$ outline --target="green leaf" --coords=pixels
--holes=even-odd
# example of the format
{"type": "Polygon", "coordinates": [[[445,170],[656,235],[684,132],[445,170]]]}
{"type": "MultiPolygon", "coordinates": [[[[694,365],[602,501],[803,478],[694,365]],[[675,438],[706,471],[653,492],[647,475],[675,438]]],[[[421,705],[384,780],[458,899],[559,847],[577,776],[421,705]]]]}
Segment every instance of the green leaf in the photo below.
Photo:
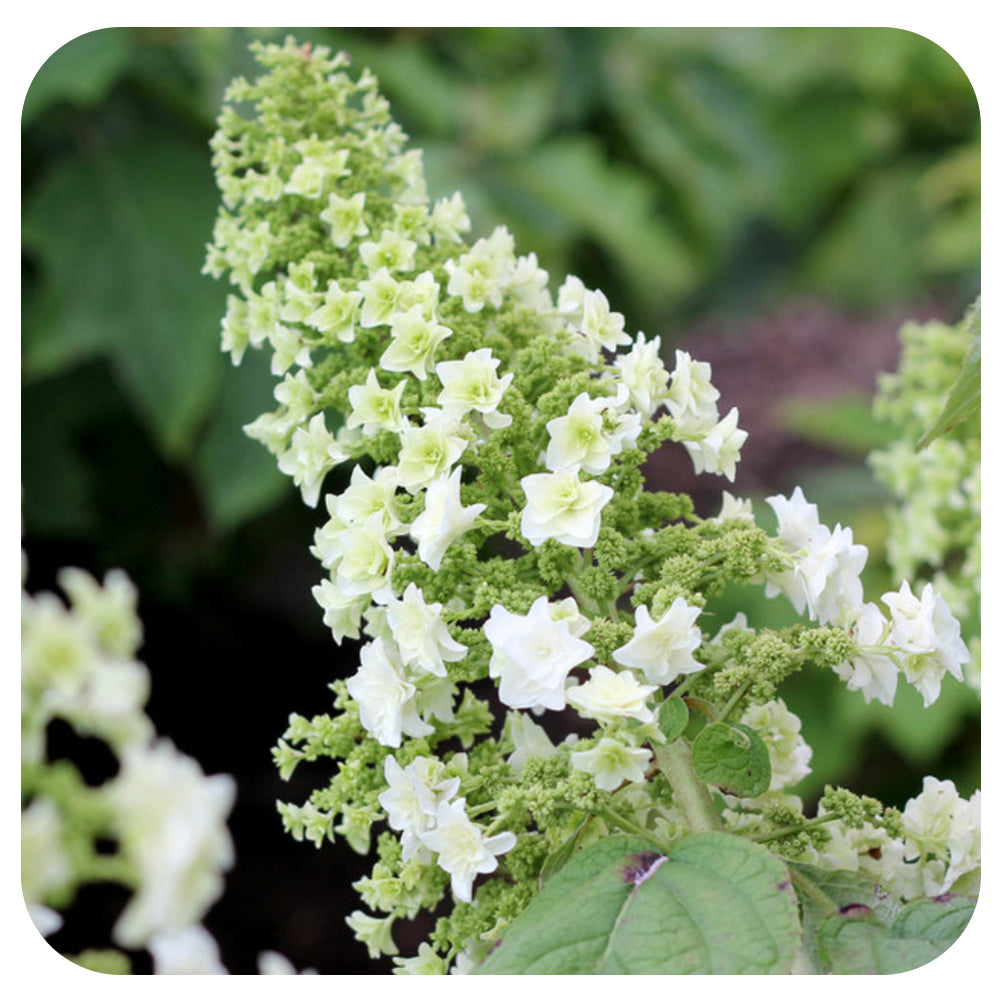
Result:
{"type": "Polygon", "coordinates": [[[941,898],[917,900],[905,906],[890,927],[875,913],[862,906],[851,908],[847,913],[830,916],[820,926],[818,937],[818,954],[825,968],[836,974],[883,974],[900,973],[920,967],[941,955],[957,940],[966,927],[975,907],[973,899],[945,894],[941,898]]]}
{"type": "Polygon", "coordinates": [[[681,736],[688,725],[689,713],[686,705],[681,698],[675,697],[666,700],[659,709],[659,727],[665,738],[665,743],[672,742],[681,736]]]}
{"type": "Polygon", "coordinates": [[[936,899],[922,899],[911,902],[901,912],[893,924],[892,931],[894,936],[905,939],[919,939],[933,943],[942,953],[955,943],[964,931],[976,907],[976,902],[971,898],[952,895],[945,895],[936,899]]]}
{"type": "Polygon", "coordinates": [[[932,427],[921,437],[916,446],[918,451],[974,415],[979,410],[981,401],[981,301],[978,297],[962,322],[972,339],[971,346],[955,384],[950,391],[942,413],[932,427]]]}
{"type": "MultiPolygon", "coordinates": [[[[899,903],[868,878],[854,871],[833,871],[798,863],[789,863],[794,882],[801,878],[823,895],[839,909],[866,908],[883,924],[887,926],[892,924],[899,912],[899,903]]],[[[818,954],[817,942],[820,929],[831,913],[806,892],[800,890],[798,897],[801,907],[804,946],[814,966],[821,969],[824,965],[818,954]]]]}
{"type": "Polygon", "coordinates": [[[96,105],[105,97],[129,61],[130,49],[127,29],[105,28],[81,35],[62,46],[48,58],[33,78],[24,101],[22,113],[22,127],[29,125],[49,108],[62,101],[85,107],[96,105]]]}
{"type": "Polygon", "coordinates": [[[872,401],[870,395],[850,393],[826,400],[792,398],[780,406],[780,419],[783,426],[809,441],[866,457],[872,451],[885,448],[895,440],[897,432],[886,423],[875,421],[872,416],[872,401]]]}
{"type": "Polygon", "coordinates": [[[551,852],[546,858],[539,873],[539,882],[542,886],[571,859],[579,844],[587,827],[592,822],[592,816],[588,816],[563,843],[551,852]]]}
{"type": "Polygon", "coordinates": [[[153,130],[113,144],[95,128],[76,157],[63,160],[45,177],[26,202],[22,232],[25,248],[39,266],[39,284],[26,299],[21,364],[27,379],[49,375],[98,355],[108,355],[120,386],[167,457],[180,458],[191,452],[199,425],[214,400],[224,361],[219,349],[218,328],[226,290],[199,274],[217,205],[208,158],[201,143],[183,141],[168,132],[153,130]]]}
{"type": "Polygon", "coordinates": [[[934,960],[940,953],[933,945],[921,940],[896,939],[889,929],[872,921],[863,913],[858,916],[833,916],[825,921],[819,932],[819,954],[825,969],[835,974],[893,974],[912,970],[934,960]]]}
{"type": "Polygon", "coordinates": [[[291,489],[291,481],[277,470],[274,458],[261,444],[248,438],[242,427],[273,406],[272,392],[274,383],[266,354],[248,352],[238,369],[229,365],[223,373],[218,405],[199,444],[194,460],[198,483],[212,525],[219,530],[229,529],[269,507],[291,489]]]}
{"type": "Polygon", "coordinates": [[[669,220],[660,215],[656,188],[648,178],[631,168],[609,164],[597,144],[584,136],[553,140],[510,162],[503,174],[516,190],[530,195],[606,249],[621,267],[622,277],[648,303],[662,303],[664,298],[675,297],[690,290],[696,276],[691,254],[669,220]]]}
{"type": "Polygon", "coordinates": [[[668,858],[633,836],[611,836],[581,851],[550,880],[538,896],[507,929],[500,944],[475,973],[485,974],[768,974],[789,972],[799,940],[797,909],[785,866],[772,854],[741,837],[715,832],[691,836],[677,843],[668,858]]]}
{"type": "Polygon", "coordinates": [[[768,751],[761,738],[751,727],[742,724],[712,723],[702,729],[693,743],[691,755],[693,765],[700,778],[728,793],[746,797],[755,797],[765,792],[770,787],[771,771],[768,751]]]}

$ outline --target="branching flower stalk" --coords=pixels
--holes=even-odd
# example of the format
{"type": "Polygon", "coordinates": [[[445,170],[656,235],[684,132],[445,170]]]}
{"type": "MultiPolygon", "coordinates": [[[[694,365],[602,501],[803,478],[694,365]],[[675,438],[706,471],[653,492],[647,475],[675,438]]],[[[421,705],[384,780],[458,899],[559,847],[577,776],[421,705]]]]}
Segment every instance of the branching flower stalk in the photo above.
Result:
{"type": "Polygon", "coordinates": [[[860,576],[868,553],[846,527],[827,528],[800,490],[767,499],[779,521],[774,537],[755,524],[751,503],[725,494],[717,517],[697,518],[689,496],[645,489],[642,464],[668,440],[684,445],[697,472],[733,478],[745,436],[735,407],[723,415],[709,366],[678,350],[667,368],[658,338],[631,332],[603,294],[570,275],[552,292],[548,275],[502,226],[476,240],[460,194],[430,199],[418,149],[410,149],[369,71],[352,76],[347,56],[288,42],[255,48],[264,75],[230,85],[212,146],[222,205],[204,270],[231,283],[221,342],[237,365],[248,349],[269,351],[278,407],[246,426],[322,516],[312,548],[323,574],[313,593],[335,641],[361,640],[359,662],[347,678],[333,681],[334,713],[292,718],[273,755],[283,778],[302,761],[331,760],[330,782],[302,804],[278,805],[287,831],[318,846],[338,836],[375,857],[370,875],[355,884],[364,905],[347,922],[374,957],[396,954],[393,924],[451,902],[416,956],[395,961],[399,973],[462,973],[474,967],[538,892],[539,881],[575,849],[618,831],[642,832],[662,848],[695,831],[719,828],[763,841],[778,854],[833,868],[871,868],[902,899],[975,882],[978,801],[950,801],[946,821],[918,797],[903,815],[833,790],[824,804],[838,819],[812,826],[789,788],[807,773],[810,751],[776,689],[791,672],[832,669],[865,698],[892,704],[900,668],[932,703],[947,672],[959,678],[969,655],[943,599],[930,587],[915,596],[907,583],[882,597],[889,613],[864,600],[860,576]],[[710,604],[734,584],[755,584],[788,600],[809,622],[784,630],[755,629],[743,616],[719,628],[710,604]],[[751,797],[738,783],[719,782],[697,736],[708,716],[718,740],[765,751],[771,782],[751,797]],[[662,729],[671,692],[683,689],[685,728],[668,736],[662,729]],[[326,478],[337,466],[351,469],[349,485],[333,494],[326,478]]]}

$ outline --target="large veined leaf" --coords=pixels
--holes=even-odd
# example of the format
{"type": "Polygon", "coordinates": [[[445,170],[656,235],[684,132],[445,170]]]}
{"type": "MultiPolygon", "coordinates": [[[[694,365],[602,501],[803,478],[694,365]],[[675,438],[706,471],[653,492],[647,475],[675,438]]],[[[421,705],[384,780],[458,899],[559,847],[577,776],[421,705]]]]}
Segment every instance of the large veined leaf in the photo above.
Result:
{"type": "Polygon", "coordinates": [[[915,901],[904,909],[890,928],[862,908],[857,914],[831,916],[821,926],[818,939],[819,955],[833,974],[883,974],[900,973],[920,967],[937,958],[955,942],[964,930],[976,906],[970,898],[946,896],[940,898],[915,901]]]}
{"type": "Polygon", "coordinates": [[[977,299],[962,322],[972,338],[971,346],[955,384],[950,391],[942,413],[934,424],[917,442],[917,450],[922,449],[939,437],[974,415],[980,409],[981,395],[981,301],[977,299]]]}
{"type": "Polygon", "coordinates": [[[91,106],[101,102],[129,61],[129,47],[128,28],[105,28],[83,34],[71,40],[54,52],[36,74],[25,97],[22,114],[22,126],[28,126],[37,119],[50,107],[62,101],[81,106],[91,106]]]}
{"type": "Polygon", "coordinates": [[[958,895],[920,899],[903,906],[872,881],[861,874],[847,871],[828,871],[800,864],[792,864],[796,879],[803,878],[838,908],[832,913],[806,892],[801,894],[804,943],[807,954],[819,972],[841,974],[879,974],[900,973],[917,968],[935,959],[952,945],[963,932],[975,908],[974,899],[958,895]]]}
{"type": "Polygon", "coordinates": [[[218,329],[226,292],[220,284],[199,276],[206,240],[210,236],[216,201],[208,159],[201,143],[179,142],[170,134],[151,130],[139,138],[113,143],[94,129],[87,134],[79,156],[58,163],[26,200],[22,240],[41,272],[38,286],[25,301],[22,369],[27,379],[50,375],[98,355],[108,356],[120,385],[166,456],[176,459],[190,453],[198,427],[212,403],[225,362],[219,350],[218,329]]]}
{"type": "Polygon", "coordinates": [[[273,456],[258,442],[250,439],[243,431],[243,426],[274,406],[272,393],[274,381],[264,354],[247,352],[238,370],[229,365],[223,375],[217,406],[207,426],[193,462],[204,503],[212,523],[218,528],[231,528],[265,508],[291,489],[291,481],[278,471],[273,456]]]}
{"type": "Polygon", "coordinates": [[[614,835],[581,851],[550,879],[538,896],[505,931],[502,941],[475,973],[484,974],[764,974],[788,973],[800,939],[796,901],[785,864],[759,846],[734,835],[712,832],[683,838],[667,857],[640,838],[614,835]]]}

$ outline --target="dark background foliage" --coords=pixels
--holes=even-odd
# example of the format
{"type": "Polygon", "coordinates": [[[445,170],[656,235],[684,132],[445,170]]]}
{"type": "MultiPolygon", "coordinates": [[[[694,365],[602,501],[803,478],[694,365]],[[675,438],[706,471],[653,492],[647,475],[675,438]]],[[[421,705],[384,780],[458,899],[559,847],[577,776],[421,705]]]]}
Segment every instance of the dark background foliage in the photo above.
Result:
{"type": "MultiPolygon", "coordinates": [[[[693,479],[686,456],[668,450],[648,470],[655,486],[693,491],[702,511],[715,511],[723,487],[757,498],[801,483],[826,523],[846,522],[871,550],[867,592],[885,591],[883,496],[864,466],[863,455],[886,439],[868,411],[877,372],[896,365],[898,323],[909,317],[957,319],[979,289],[979,114],[973,89],[950,55],[920,36],[894,29],[408,29],[297,29],[297,37],[348,51],[378,75],[400,123],[423,150],[432,194],[463,191],[478,236],[502,221],[558,282],[569,272],[604,290],[631,330],[663,335],[668,363],[677,345],[712,363],[725,406],[737,405],[750,436],[735,486],[714,477],[693,479]]],[[[224,88],[234,74],[255,72],[245,46],[253,36],[282,40],[285,30],[115,28],[80,36],[52,55],[30,86],[22,117],[23,259],[21,476],[29,590],[52,587],[57,567],[125,568],[140,587],[146,641],[141,655],[154,673],[150,712],[159,729],[211,772],[233,773],[241,791],[231,822],[239,856],[226,894],[207,919],[231,970],[249,973],[260,950],[273,948],[324,973],[385,972],[353,940],[342,918],[358,904],[349,886],[366,864],[340,845],[318,851],[283,834],[273,801],[303,800],[329,769],[321,763],[281,784],[268,754],[291,712],[326,712],[329,680],[353,672],[355,649],[335,647],[308,592],[320,572],[307,550],[317,520],[240,426],[271,406],[271,378],[259,357],[233,371],[217,340],[226,289],[199,274],[217,203],[207,147],[224,88]]],[[[845,783],[903,807],[926,772],[954,778],[966,797],[979,783],[978,699],[950,678],[931,712],[904,691],[892,715],[845,691],[831,676],[795,679],[786,697],[814,750],[814,773],[799,790],[811,802],[826,782],[845,783]]],[[[81,896],[52,945],[67,951],[104,942],[122,896],[99,887],[81,896]]],[[[96,783],[115,765],[57,729],[51,750],[87,761],[96,783]]],[[[789,610],[749,595],[757,616],[780,623],[789,610]]],[[[399,929],[398,944],[411,953],[423,931],[399,929]]]]}

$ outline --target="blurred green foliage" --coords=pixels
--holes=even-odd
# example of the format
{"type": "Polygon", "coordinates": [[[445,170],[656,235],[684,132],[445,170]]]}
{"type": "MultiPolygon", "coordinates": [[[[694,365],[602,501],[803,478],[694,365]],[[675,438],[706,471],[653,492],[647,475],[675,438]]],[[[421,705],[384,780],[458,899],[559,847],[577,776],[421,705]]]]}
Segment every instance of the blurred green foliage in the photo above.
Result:
{"type": "MultiPolygon", "coordinates": [[[[956,301],[969,301],[979,287],[979,115],[975,96],[960,66],[934,43],[904,30],[867,28],[591,28],[294,29],[297,37],[350,51],[355,64],[371,66],[414,144],[423,148],[431,193],[463,192],[478,235],[503,222],[524,252],[535,251],[556,285],[568,272],[605,291],[632,331],[673,334],[711,308],[746,314],[761,312],[793,295],[810,294],[869,311],[941,291],[956,301]]],[[[237,375],[218,346],[226,289],[199,274],[217,203],[207,145],[225,86],[234,75],[253,72],[246,46],[252,37],[283,38],[284,30],[221,28],[113,29],[82,35],[54,53],[30,84],[22,117],[23,194],[22,471],[25,529],[33,537],[83,540],[123,563],[153,548],[179,573],[187,547],[211,548],[290,494],[267,452],[243,436],[240,426],[271,406],[271,376],[250,357],[237,375]]],[[[968,695],[946,688],[936,719],[903,713],[881,716],[830,680],[802,686],[787,701],[804,716],[819,778],[859,762],[873,727],[913,762],[955,740],[968,695]]],[[[789,421],[851,453],[881,444],[860,400],[848,400],[834,412],[789,411],[789,421]]],[[[809,494],[829,523],[871,511],[871,479],[847,479],[840,472],[809,494]]],[[[878,524],[863,539],[877,554],[878,524]]]]}

